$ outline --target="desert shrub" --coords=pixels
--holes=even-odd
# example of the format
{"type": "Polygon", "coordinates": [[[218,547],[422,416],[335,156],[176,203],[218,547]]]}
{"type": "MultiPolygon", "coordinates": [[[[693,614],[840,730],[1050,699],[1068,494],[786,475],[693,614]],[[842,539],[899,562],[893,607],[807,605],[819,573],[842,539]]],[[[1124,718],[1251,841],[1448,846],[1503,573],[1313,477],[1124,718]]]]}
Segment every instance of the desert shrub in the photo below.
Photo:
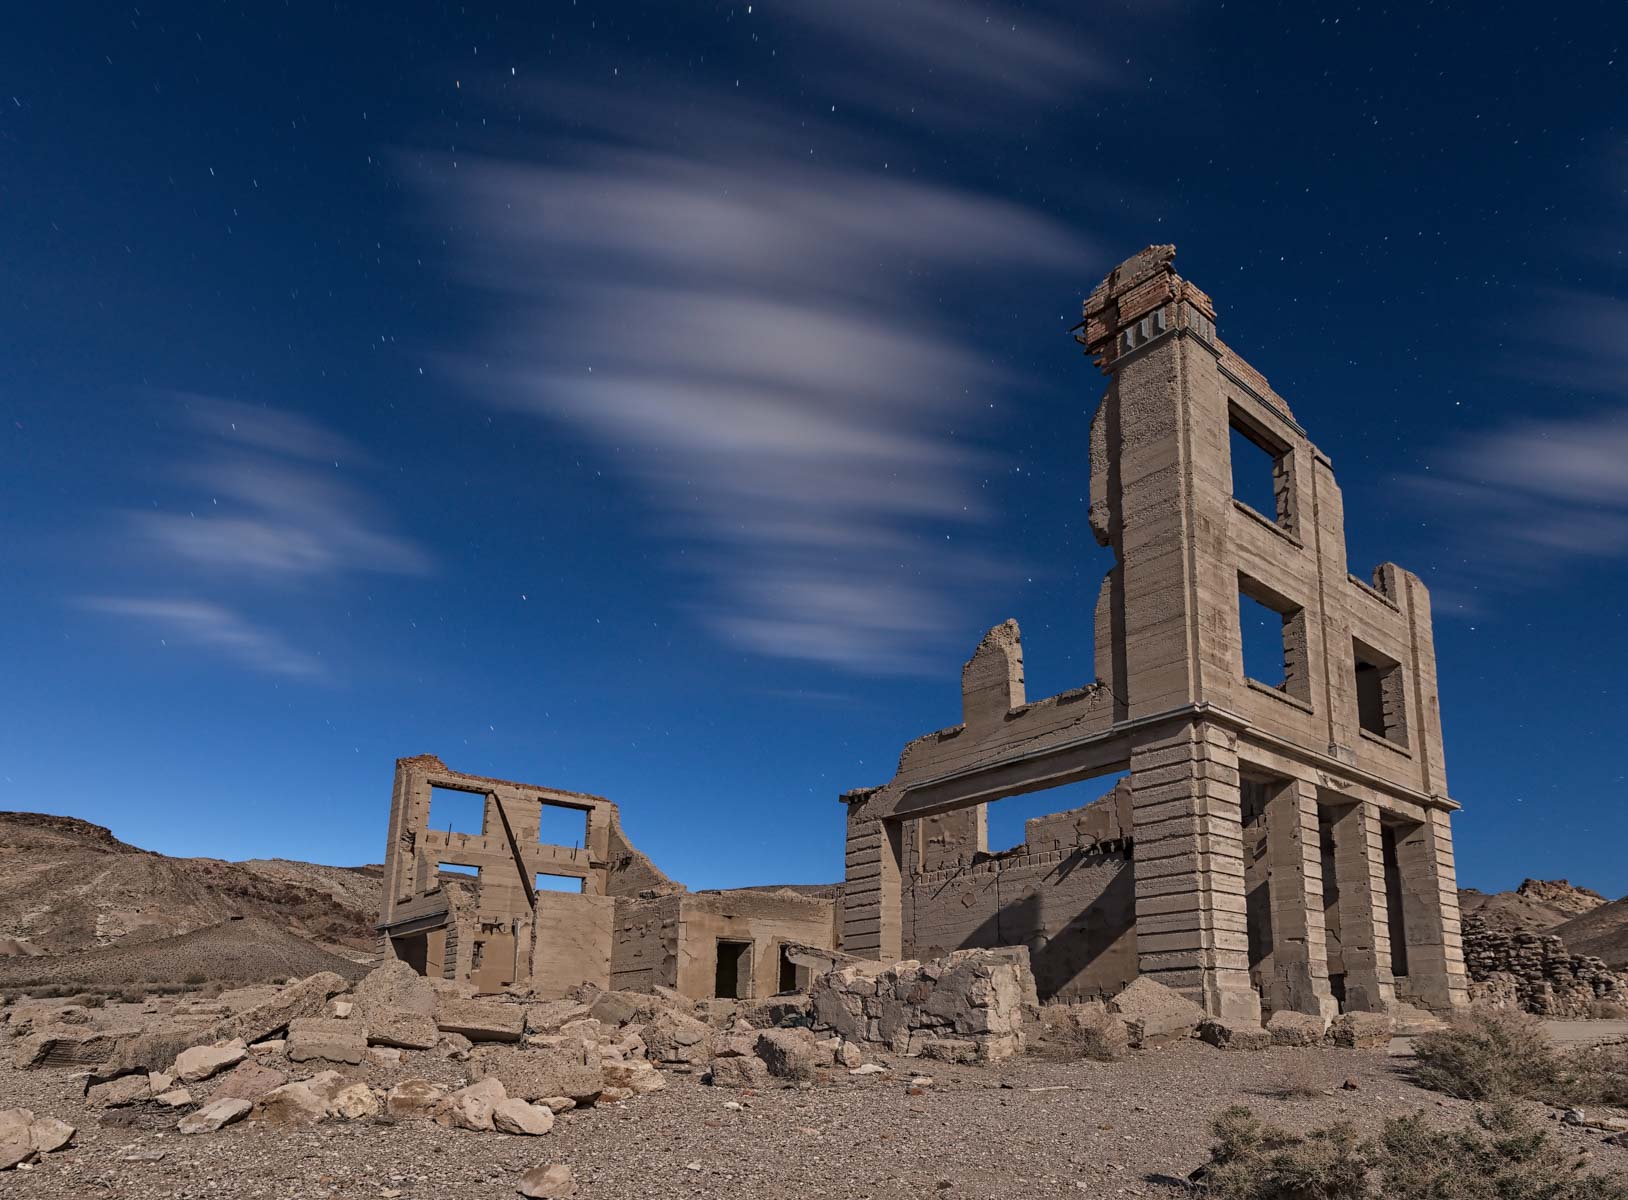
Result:
{"type": "Polygon", "coordinates": [[[108,998],[105,994],[92,992],[93,993],[84,993],[76,997],[76,1003],[86,1009],[97,1009],[105,1006],[108,998]]]}
{"type": "Polygon", "coordinates": [[[186,985],[193,986],[198,986],[207,982],[207,976],[203,973],[197,971],[186,976],[183,981],[186,985]]]}
{"type": "Polygon", "coordinates": [[[1628,1020],[1628,1005],[1617,999],[1597,999],[1590,1007],[1589,1018],[1599,1020],[1628,1020]]]}
{"type": "Polygon", "coordinates": [[[1101,1003],[1047,1005],[1040,1010],[1038,1035],[1032,1042],[1033,1051],[1037,1056],[1055,1061],[1077,1061],[1083,1059],[1108,1062],[1123,1058],[1128,1050],[1129,1038],[1123,1019],[1108,1012],[1101,1003]]]}
{"type": "Polygon", "coordinates": [[[1320,1098],[1324,1096],[1329,1086],[1320,1072],[1302,1056],[1297,1055],[1290,1059],[1283,1069],[1268,1085],[1269,1092],[1280,1100],[1307,1100],[1320,1098]]]}
{"type": "Polygon", "coordinates": [[[1201,1187],[1201,1193],[1227,1200],[1366,1200],[1372,1195],[1367,1182],[1372,1165],[1369,1148],[1360,1143],[1353,1127],[1341,1123],[1302,1137],[1259,1120],[1247,1107],[1235,1106],[1222,1111],[1211,1126],[1217,1141],[1201,1187]]]}
{"type": "Polygon", "coordinates": [[[1574,1050],[1563,1058],[1562,1094],[1558,1099],[1563,1102],[1628,1107],[1628,1046],[1616,1045],[1574,1050]]]}
{"type": "Polygon", "coordinates": [[[1560,1060],[1538,1020],[1514,1009],[1478,1009],[1455,1021],[1449,1029],[1420,1036],[1415,1042],[1416,1080],[1420,1085],[1462,1099],[1483,1100],[1515,1097],[1544,1098],[1556,1095],[1560,1078],[1560,1060]]]}
{"type": "Polygon", "coordinates": [[[1198,1187],[1199,1194],[1226,1200],[1628,1200],[1628,1174],[1589,1175],[1583,1160],[1555,1142],[1546,1131],[1527,1124],[1512,1104],[1502,1102],[1478,1117],[1478,1128],[1444,1131],[1427,1129],[1420,1114],[1388,1120],[1379,1139],[1360,1141],[1351,1126],[1340,1124],[1299,1136],[1261,1121],[1245,1107],[1224,1110],[1211,1125],[1217,1141],[1198,1187]]]}

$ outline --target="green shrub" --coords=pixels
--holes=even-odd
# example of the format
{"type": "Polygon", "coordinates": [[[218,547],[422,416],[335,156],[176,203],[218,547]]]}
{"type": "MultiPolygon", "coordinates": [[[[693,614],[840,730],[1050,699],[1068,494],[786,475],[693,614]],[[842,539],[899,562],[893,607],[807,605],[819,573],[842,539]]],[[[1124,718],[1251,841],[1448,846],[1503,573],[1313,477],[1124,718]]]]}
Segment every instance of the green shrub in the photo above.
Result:
{"type": "Polygon", "coordinates": [[[1560,1084],[1560,1061],[1539,1020],[1516,1010],[1476,1010],[1454,1022],[1450,1029],[1421,1036],[1415,1041],[1416,1081],[1422,1086],[1459,1098],[1475,1100],[1554,1097],[1560,1084]]]}
{"type": "Polygon", "coordinates": [[[1222,1200],[1628,1200],[1628,1174],[1589,1175],[1584,1161],[1554,1142],[1546,1131],[1526,1124],[1512,1104],[1502,1103],[1478,1117],[1478,1129],[1435,1131],[1424,1126],[1423,1113],[1388,1121],[1379,1139],[1360,1142],[1351,1126],[1340,1124],[1300,1136],[1260,1121],[1245,1107],[1224,1110],[1211,1125],[1217,1140],[1198,1192],[1222,1200]]]}

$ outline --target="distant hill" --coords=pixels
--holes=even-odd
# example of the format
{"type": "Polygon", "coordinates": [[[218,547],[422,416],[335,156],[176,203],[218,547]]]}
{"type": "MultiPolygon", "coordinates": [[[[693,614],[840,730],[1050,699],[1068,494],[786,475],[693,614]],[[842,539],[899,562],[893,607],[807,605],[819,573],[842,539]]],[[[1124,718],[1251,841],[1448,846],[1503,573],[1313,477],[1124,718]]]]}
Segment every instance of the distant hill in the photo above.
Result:
{"type": "Polygon", "coordinates": [[[137,984],[200,984],[206,982],[237,984],[276,982],[329,970],[351,979],[360,978],[370,967],[325,949],[293,933],[279,923],[257,916],[223,922],[172,937],[133,941],[67,955],[0,958],[0,986],[77,985],[102,989],[137,984]]]}
{"type": "Polygon", "coordinates": [[[338,868],[283,860],[258,860],[243,863],[201,858],[173,858],[122,843],[106,828],[74,818],[23,812],[0,812],[0,963],[8,957],[69,954],[171,938],[239,918],[259,918],[286,934],[342,952],[372,952],[378,947],[373,925],[379,913],[382,872],[380,867],[338,868]]]}
{"type": "Polygon", "coordinates": [[[1628,969],[1628,896],[1613,902],[1599,906],[1556,927],[1551,931],[1561,937],[1573,953],[1595,956],[1620,969],[1628,969]]]}
{"type": "MultiPolygon", "coordinates": [[[[1478,915],[1489,928],[1508,931],[1553,932],[1561,925],[1608,904],[1606,898],[1590,889],[1575,887],[1565,880],[1548,881],[1527,879],[1515,891],[1486,894],[1473,889],[1460,890],[1461,911],[1467,915],[1478,915]]],[[[1593,953],[1572,947],[1574,953],[1593,953]]]]}

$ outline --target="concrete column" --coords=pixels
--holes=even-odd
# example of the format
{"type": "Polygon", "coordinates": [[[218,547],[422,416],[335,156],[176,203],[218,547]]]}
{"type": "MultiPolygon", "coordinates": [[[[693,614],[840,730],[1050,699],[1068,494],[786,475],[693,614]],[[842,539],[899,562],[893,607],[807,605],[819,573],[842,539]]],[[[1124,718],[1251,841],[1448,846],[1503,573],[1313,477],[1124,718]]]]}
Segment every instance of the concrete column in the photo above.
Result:
{"type": "Polygon", "coordinates": [[[1378,806],[1369,801],[1359,801],[1331,810],[1343,968],[1346,1011],[1390,1011],[1396,1001],[1391,962],[1381,823],[1378,806]]]}
{"type": "Polygon", "coordinates": [[[843,901],[842,948],[850,954],[886,961],[902,958],[900,847],[899,824],[865,816],[862,803],[851,807],[847,827],[845,887],[843,901]]]}
{"type": "Polygon", "coordinates": [[[1434,1010],[1450,1010],[1468,1005],[1468,987],[1460,930],[1460,913],[1448,813],[1432,809],[1424,822],[1397,832],[1396,849],[1402,892],[1403,925],[1407,941],[1408,998],[1434,1010]]]}
{"type": "Polygon", "coordinates": [[[1273,1011],[1287,1010],[1332,1018],[1339,1009],[1330,989],[1323,895],[1323,878],[1316,787],[1299,780],[1285,780],[1271,788],[1267,804],[1267,828],[1273,946],[1271,979],[1263,981],[1267,1006],[1273,1011]]]}
{"type": "Polygon", "coordinates": [[[1135,846],[1136,934],[1140,973],[1193,999],[1214,1016],[1259,1023],[1260,1001],[1249,980],[1247,922],[1236,738],[1221,727],[1198,721],[1174,731],[1147,736],[1131,749],[1131,785],[1135,846]]]}

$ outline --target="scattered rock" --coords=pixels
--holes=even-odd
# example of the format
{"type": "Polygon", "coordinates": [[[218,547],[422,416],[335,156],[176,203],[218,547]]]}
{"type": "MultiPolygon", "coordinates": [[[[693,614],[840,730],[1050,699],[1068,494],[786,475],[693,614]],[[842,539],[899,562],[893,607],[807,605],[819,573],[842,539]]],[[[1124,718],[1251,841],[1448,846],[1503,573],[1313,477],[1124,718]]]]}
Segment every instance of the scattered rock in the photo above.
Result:
{"type": "Polygon", "coordinates": [[[602,1078],[606,1086],[626,1089],[635,1094],[646,1094],[666,1088],[666,1080],[655,1066],[646,1060],[633,1060],[622,1062],[607,1062],[602,1065],[602,1078]]]}
{"type": "Polygon", "coordinates": [[[370,1013],[367,1019],[366,1041],[372,1045],[414,1050],[433,1049],[440,1037],[440,1031],[433,1017],[422,1014],[398,1011],[370,1013]]]}
{"type": "Polygon", "coordinates": [[[385,1110],[389,1116],[396,1118],[415,1116],[430,1116],[445,1094],[443,1089],[423,1079],[411,1079],[399,1083],[390,1089],[385,1098],[385,1110]]]}
{"type": "Polygon", "coordinates": [[[547,1106],[531,1104],[517,1098],[506,1098],[499,1102],[492,1111],[492,1122],[495,1129],[506,1134],[526,1136],[540,1136],[548,1133],[554,1125],[554,1113],[547,1106]]]}
{"type": "Polygon", "coordinates": [[[1380,1013],[1356,1011],[1342,1014],[1331,1023],[1326,1035],[1326,1040],[1339,1047],[1361,1049],[1382,1049],[1387,1048],[1393,1036],[1394,1026],[1390,1016],[1380,1013]]]}
{"type": "Polygon", "coordinates": [[[850,1070],[851,1075],[861,1076],[885,1073],[887,1068],[875,1063],[866,1063],[850,1070]]]}
{"type": "Polygon", "coordinates": [[[185,1083],[199,1082],[241,1062],[247,1055],[247,1045],[241,1038],[212,1045],[195,1046],[184,1051],[176,1057],[172,1073],[185,1083]]]}
{"type": "Polygon", "coordinates": [[[713,1058],[713,1030],[703,1022],[678,1011],[663,1010],[645,1028],[642,1035],[648,1057],[653,1061],[671,1065],[703,1066],[713,1058]]]}
{"type": "Polygon", "coordinates": [[[275,1089],[263,1096],[255,1106],[255,1118],[272,1127],[284,1129],[313,1125],[323,1120],[326,1115],[326,1103],[304,1083],[291,1083],[275,1089]]]}
{"type": "Polygon", "coordinates": [[[356,1065],[361,1063],[367,1048],[366,1031],[354,1021],[326,1018],[302,1018],[291,1022],[286,1050],[287,1056],[292,1062],[319,1060],[356,1065]]]}
{"type": "Polygon", "coordinates": [[[379,1100],[373,1089],[364,1083],[354,1083],[337,1091],[325,1106],[326,1114],[348,1120],[357,1120],[376,1115],[380,1110],[379,1100]]]}
{"type": "Polygon", "coordinates": [[[592,1017],[589,1005],[574,1000],[566,999],[557,999],[528,1005],[525,1011],[525,1032],[533,1034],[550,1034],[558,1032],[564,1024],[592,1017]]]}
{"type": "Polygon", "coordinates": [[[32,1160],[37,1154],[30,1131],[36,1116],[31,1110],[17,1108],[0,1111],[0,1170],[9,1170],[32,1160]]]}
{"type": "Polygon", "coordinates": [[[211,1100],[237,1098],[255,1102],[267,1093],[287,1083],[287,1076],[282,1072],[248,1061],[243,1061],[223,1077],[211,1093],[211,1100]]]}
{"type": "Polygon", "coordinates": [[[1109,1002],[1108,1009],[1124,1018],[1132,1046],[1140,1048],[1159,1045],[1191,1037],[1206,1014],[1198,1005],[1147,976],[1139,976],[1109,1002]]]}
{"type": "Polygon", "coordinates": [[[256,1056],[270,1056],[284,1053],[286,1046],[286,1039],[276,1038],[253,1043],[249,1047],[250,1053],[256,1056]]]}
{"type": "Polygon", "coordinates": [[[771,1029],[759,1034],[756,1045],[756,1054],[766,1065],[770,1074],[781,1078],[802,1079],[810,1077],[817,1063],[818,1054],[813,1034],[805,1028],[771,1029]]]}
{"type": "Polygon", "coordinates": [[[177,1108],[186,1107],[192,1104],[193,1097],[189,1089],[183,1088],[173,1088],[153,1096],[153,1101],[170,1108],[177,1108]]]}
{"type": "Polygon", "coordinates": [[[146,1074],[128,1074],[105,1082],[92,1085],[87,1091],[85,1097],[88,1106],[106,1108],[126,1106],[150,1098],[150,1086],[146,1074]]]}
{"type": "Polygon", "coordinates": [[[471,1073],[473,1078],[497,1077],[508,1094],[532,1102],[551,1096],[570,1096],[578,1105],[592,1105],[605,1085],[600,1064],[589,1066],[578,1053],[564,1048],[519,1050],[493,1047],[482,1051],[472,1062],[471,1073]]]}
{"type": "Polygon", "coordinates": [[[1272,1044],[1272,1034],[1260,1026],[1226,1021],[1215,1017],[1206,1017],[1198,1026],[1197,1031],[1200,1038],[1209,1044],[1225,1050],[1264,1050],[1272,1044]]]}
{"type": "Polygon", "coordinates": [[[519,1194],[531,1200],[563,1200],[576,1194],[573,1173],[567,1165],[556,1163],[529,1169],[521,1177],[517,1185],[519,1194]]]}
{"type": "Polygon", "coordinates": [[[434,1109],[434,1120],[445,1127],[488,1132],[494,1128],[494,1113],[497,1105],[507,1098],[502,1082],[495,1077],[488,1077],[444,1097],[434,1109]]]}
{"type": "Polygon", "coordinates": [[[772,1079],[768,1065],[755,1055],[715,1058],[711,1070],[711,1079],[714,1086],[741,1088],[755,1088],[767,1085],[772,1079]]]}
{"type": "Polygon", "coordinates": [[[459,1034],[475,1042],[520,1042],[525,1030],[526,1008],[522,1005],[488,1001],[451,999],[443,997],[438,1003],[435,1018],[437,1026],[442,1032],[459,1034]]]}
{"type": "Polygon", "coordinates": [[[190,1135],[217,1131],[221,1128],[242,1119],[255,1107],[248,1101],[236,1098],[212,1101],[196,1111],[181,1118],[177,1126],[180,1133],[190,1135]]]}
{"type": "Polygon", "coordinates": [[[41,1154],[56,1152],[68,1146],[77,1132],[75,1127],[55,1118],[47,1117],[38,1117],[29,1127],[29,1133],[34,1149],[41,1154]]]}
{"type": "Polygon", "coordinates": [[[1273,1013],[1267,1022],[1266,1029],[1274,1045],[1297,1047],[1313,1046],[1322,1043],[1328,1023],[1320,1016],[1284,1010],[1273,1013]]]}

